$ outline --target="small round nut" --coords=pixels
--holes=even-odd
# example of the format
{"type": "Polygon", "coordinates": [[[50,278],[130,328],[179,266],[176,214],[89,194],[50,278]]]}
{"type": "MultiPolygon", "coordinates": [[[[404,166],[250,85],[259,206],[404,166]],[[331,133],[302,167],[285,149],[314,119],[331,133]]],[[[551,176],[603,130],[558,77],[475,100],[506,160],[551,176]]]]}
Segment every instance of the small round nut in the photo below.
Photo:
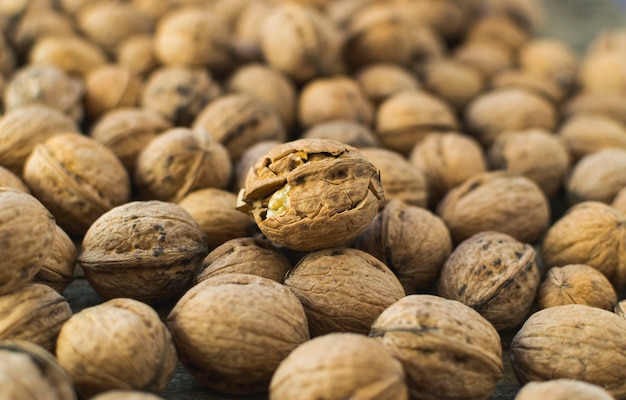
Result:
{"type": "Polygon", "coordinates": [[[455,48],[453,54],[453,58],[463,64],[473,68],[479,72],[485,81],[489,81],[494,76],[498,73],[514,66],[514,56],[510,49],[496,43],[487,41],[473,41],[471,42],[465,42],[455,48]]]}
{"type": "Polygon", "coordinates": [[[462,112],[475,96],[476,97],[483,89],[484,85],[484,80],[481,74],[473,67],[451,58],[449,59],[441,58],[429,62],[422,71],[424,86],[428,91],[436,95],[447,103],[457,112],[462,112]]]}
{"type": "Polygon", "coordinates": [[[26,193],[30,194],[30,191],[21,178],[12,172],[8,169],[0,165],[0,187],[7,187],[15,189],[20,191],[26,193]]]}
{"type": "Polygon", "coordinates": [[[566,42],[549,38],[537,38],[527,42],[520,48],[518,56],[519,64],[521,69],[535,75],[543,77],[549,78],[563,89],[565,93],[569,93],[573,87],[579,60],[578,55],[570,48],[566,42]]]}
{"type": "Polygon", "coordinates": [[[574,162],[589,154],[605,148],[618,148],[626,150],[626,126],[618,120],[613,119],[606,116],[582,113],[573,115],[569,118],[560,126],[558,134],[570,152],[574,162]]]}
{"type": "Polygon", "coordinates": [[[541,76],[519,69],[508,69],[497,73],[491,80],[488,87],[492,90],[511,88],[516,88],[526,90],[545,98],[545,99],[554,104],[560,104],[567,94],[559,85],[548,78],[541,76]]]}
{"type": "Polygon", "coordinates": [[[79,394],[85,397],[90,397],[105,391],[115,389],[140,390],[159,392],[164,390],[175,370],[177,358],[172,336],[155,311],[147,305],[135,300],[121,298],[112,300],[84,309],[71,317],[62,327],[57,342],[56,355],[59,363],[69,374],[79,394]]]}
{"type": "Polygon", "coordinates": [[[613,51],[604,51],[587,54],[581,61],[577,75],[578,84],[583,92],[592,93],[609,93],[626,94],[626,79],[624,79],[624,71],[626,71],[626,58],[621,52],[613,51]]]}
{"type": "Polygon", "coordinates": [[[376,107],[385,100],[398,92],[416,90],[420,89],[421,85],[416,77],[407,69],[392,63],[377,63],[375,64],[370,64],[362,68],[355,73],[355,78],[361,87],[363,91],[376,107]]]}
{"type": "Polygon", "coordinates": [[[585,201],[597,201],[609,204],[613,201],[620,189],[626,186],[626,150],[619,149],[607,148],[585,156],[573,167],[566,186],[568,199],[570,204],[574,204],[585,201]]]}
{"type": "Polygon", "coordinates": [[[280,364],[271,381],[269,391],[271,398],[276,400],[299,399],[339,399],[346,398],[404,400],[409,398],[403,369],[399,361],[393,358],[379,342],[363,335],[348,333],[334,333],[318,337],[299,346],[280,364]]]}
{"type": "Polygon", "coordinates": [[[376,134],[368,127],[352,120],[336,120],[317,124],[303,133],[299,138],[308,139],[324,139],[333,140],[359,148],[370,147],[380,147],[381,144],[376,134]]]}
{"type": "Polygon", "coordinates": [[[59,36],[49,36],[43,37],[36,41],[29,54],[29,59],[31,64],[49,65],[54,65],[70,74],[76,74],[83,76],[94,67],[103,65],[107,63],[107,57],[103,50],[95,44],[81,37],[72,35],[63,35],[59,36]]]}
{"type": "Polygon", "coordinates": [[[523,29],[507,16],[501,15],[486,15],[479,19],[470,27],[466,33],[465,40],[469,42],[476,41],[493,41],[511,50],[511,51],[516,52],[526,43],[529,38],[529,33],[523,29]]]}
{"type": "Polygon", "coordinates": [[[127,68],[141,76],[146,76],[156,68],[159,63],[154,52],[154,40],[152,35],[146,34],[138,34],[126,38],[119,43],[116,49],[116,60],[119,65],[127,68]]]}
{"type": "Polygon", "coordinates": [[[55,231],[52,247],[45,260],[42,267],[39,271],[33,278],[31,282],[44,284],[51,287],[61,294],[73,280],[77,256],[77,250],[75,245],[71,238],[57,225],[55,231]]]}
{"type": "Polygon", "coordinates": [[[71,16],[59,10],[48,7],[27,10],[15,23],[14,29],[12,30],[11,41],[19,55],[27,55],[35,42],[40,38],[54,36],[75,35],[75,23],[71,16]]]}
{"type": "Polygon", "coordinates": [[[597,93],[581,92],[570,98],[561,106],[561,113],[564,118],[568,118],[576,114],[580,114],[585,113],[599,115],[609,117],[626,125],[626,95],[614,93],[597,93]]]}
{"type": "Polygon", "coordinates": [[[106,65],[94,67],[85,74],[85,108],[89,117],[93,120],[106,112],[121,107],[132,107],[138,105],[143,83],[142,79],[134,73],[131,69],[115,64],[117,65],[106,65]]]}
{"type": "Polygon", "coordinates": [[[518,393],[514,400],[533,400],[541,398],[556,400],[612,400],[615,398],[608,392],[599,386],[590,384],[585,382],[571,379],[555,379],[550,381],[540,382],[530,382],[524,385],[518,393]]]}

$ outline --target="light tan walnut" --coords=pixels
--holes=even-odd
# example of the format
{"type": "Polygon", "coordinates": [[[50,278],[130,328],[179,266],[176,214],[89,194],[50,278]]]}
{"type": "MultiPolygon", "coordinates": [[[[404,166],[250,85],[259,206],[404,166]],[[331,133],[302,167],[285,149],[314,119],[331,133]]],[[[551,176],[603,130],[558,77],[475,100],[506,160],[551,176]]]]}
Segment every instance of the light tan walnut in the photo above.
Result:
{"type": "Polygon", "coordinates": [[[473,67],[452,58],[448,59],[443,58],[434,60],[426,65],[422,73],[425,88],[430,92],[436,95],[447,103],[457,112],[462,112],[471,101],[475,97],[483,90],[485,84],[484,79],[480,72],[473,67]]]}
{"type": "Polygon", "coordinates": [[[45,36],[38,39],[30,50],[28,57],[31,64],[42,65],[53,65],[61,69],[70,74],[75,74],[83,76],[90,70],[95,67],[107,64],[107,57],[103,49],[94,43],[85,38],[75,35],[62,35],[60,36],[45,36]]]}
{"type": "Polygon", "coordinates": [[[609,204],[613,201],[617,194],[626,184],[626,149],[617,149],[607,148],[588,155],[579,160],[572,170],[566,185],[567,197],[570,204],[574,204],[585,201],[597,201],[609,204]]]}
{"type": "Polygon", "coordinates": [[[354,76],[364,92],[376,107],[385,100],[398,92],[416,90],[420,89],[421,85],[416,77],[408,69],[396,64],[390,63],[374,63],[366,66],[355,72],[354,76]]]}
{"type": "Polygon", "coordinates": [[[30,191],[26,185],[19,176],[15,174],[8,169],[4,167],[0,166],[0,187],[6,187],[18,190],[22,192],[30,194],[30,191]]]}
{"type": "Polygon", "coordinates": [[[615,398],[607,391],[599,386],[590,384],[582,381],[570,379],[555,379],[543,382],[530,382],[524,385],[518,393],[514,400],[534,400],[538,399],[563,400],[612,400],[615,398]]]}
{"type": "Polygon", "coordinates": [[[49,286],[61,294],[74,279],[74,272],[76,264],[77,254],[76,246],[70,237],[57,224],[51,250],[45,260],[41,269],[33,278],[31,282],[44,284],[49,286]]]}
{"type": "Polygon", "coordinates": [[[117,64],[93,67],[85,75],[85,96],[84,103],[87,114],[92,120],[97,118],[106,112],[122,107],[133,107],[138,105],[143,86],[143,80],[133,71],[129,68],[117,64]]]}
{"type": "Polygon", "coordinates": [[[570,92],[574,84],[579,61],[579,57],[573,49],[566,42],[551,38],[536,38],[528,41],[520,48],[518,56],[520,68],[525,71],[538,76],[548,78],[560,86],[566,93],[570,92]]]}
{"type": "Polygon", "coordinates": [[[558,134],[566,145],[571,154],[574,161],[577,161],[587,155],[605,148],[618,148],[626,150],[626,126],[619,121],[609,117],[601,115],[581,113],[574,115],[569,118],[560,126],[558,134]]]}

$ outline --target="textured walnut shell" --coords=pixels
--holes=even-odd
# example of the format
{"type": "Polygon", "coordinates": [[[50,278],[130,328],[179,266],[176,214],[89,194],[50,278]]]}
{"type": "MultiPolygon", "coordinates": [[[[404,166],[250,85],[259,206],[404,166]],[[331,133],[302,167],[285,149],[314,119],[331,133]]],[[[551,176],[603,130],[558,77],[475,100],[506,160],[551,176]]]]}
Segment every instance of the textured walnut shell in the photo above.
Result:
{"type": "Polygon", "coordinates": [[[199,225],[208,238],[208,248],[211,250],[229,240],[251,235],[252,222],[248,215],[242,213],[236,209],[237,197],[234,193],[219,189],[213,188],[206,188],[189,193],[177,204],[187,211],[199,225]]]}
{"type": "Polygon", "coordinates": [[[468,30],[465,37],[465,41],[493,41],[513,51],[518,51],[525,43],[529,38],[529,33],[516,24],[513,20],[503,15],[487,15],[476,21],[468,30]]]}
{"type": "Polygon", "coordinates": [[[611,51],[603,51],[589,54],[582,58],[577,75],[577,80],[582,92],[590,93],[609,93],[626,94],[626,80],[623,73],[626,68],[626,60],[623,56],[623,52],[611,51]]]}
{"type": "Polygon", "coordinates": [[[422,73],[425,88],[443,100],[452,107],[455,111],[460,112],[483,90],[484,82],[483,76],[473,67],[462,63],[458,60],[441,58],[441,59],[434,60],[426,65],[422,73]]]}
{"type": "Polygon", "coordinates": [[[282,283],[287,272],[293,267],[286,256],[276,248],[266,241],[249,237],[242,237],[229,240],[216,248],[207,255],[202,262],[201,271],[196,278],[194,282],[198,283],[217,275],[232,273],[239,273],[256,275],[282,283]]]}
{"type": "Polygon", "coordinates": [[[271,141],[261,141],[251,146],[245,150],[240,158],[235,164],[234,173],[235,177],[233,180],[233,184],[231,185],[233,192],[237,192],[242,188],[244,188],[247,175],[249,171],[257,161],[276,146],[283,142],[270,140],[271,141]]]}
{"type": "Polygon", "coordinates": [[[404,154],[408,154],[414,145],[424,139],[428,133],[454,131],[458,129],[458,121],[450,106],[438,98],[423,91],[411,91],[407,92],[401,92],[390,97],[381,104],[377,111],[376,120],[376,131],[382,143],[386,147],[404,154]]]}
{"type": "Polygon", "coordinates": [[[498,73],[511,67],[514,65],[514,60],[513,53],[505,47],[496,43],[487,41],[475,41],[471,42],[464,42],[455,48],[453,54],[453,58],[463,64],[476,69],[481,75],[486,82],[498,73]]]}
{"type": "Polygon", "coordinates": [[[617,302],[617,296],[615,291],[609,280],[598,270],[590,266],[579,264],[574,264],[561,267],[553,267],[548,270],[545,279],[540,286],[537,298],[537,303],[540,309],[561,305],[572,304],[581,304],[604,309],[612,311],[617,302]]]}
{"type": "Polygon", "coordinates": [[[101,216],[90,228],[85,235],[82,244],[82,251],[78,258],[78,262],[83,269],[87,278],[96,291],[105,297],[128,297],[151,303],[161,302],[178,296],[188,288],[197,273],[201,261],[206,255],[208,250],[205,236],[199,226],[187,212],[176,204],[157,201],[131,202],[115,208],[101,216]]]}
{"type": "Polygon", "coordinates": [[[145,76],[155,69],[159,63],[154,52],[154,45],[153,36],[148,34],[140,34],[127,37],[119,43],[116,49],[116,60],[119,65],[127,68],[139,75],[145,76]]]}
{"type": "Polygon", "coordinates": [[[529,91],[541,96],[550,102],[555,104],[559,104],[563,100],[567,93],[556,83],[551,79],[518,69],[509,69],[500,72],[493,76],[488,86],[492,90],[512,88],[516,88],[529,91]]]}
{"type": "Polygon", "coordinates": [[[410,205],[420,207],[426,207],[428,200],[428,187],[426,178],[420,169],[408,162],[408,160],[399,153],[383,148],[377,148],[372,147],[359,149],[363,156],[375,166],[379,170],[386,203],[392,200],[397,199],[402,201],[410,205]]]}
{"type": "Polygon", "coordinates": [[[555,135],[541,129],[532,129],[523,131],[509,132],[497,136],[488,151],[488,159],[491,167],[521,174],[534,181],[549,198],[555,195],[561,187],[570,166],[570,155],[564,143],[555,135]]]}
{"type": "Polygon", "coordinates": [[[355,78],[361,87],[363,91],[369,98],[375,106],[379,105],[390,96],[402,91],[418,90],[421,86],[416,77],[407,69],[392,63],[377,63],[365,66],[355,73],[355,78]]]}
{"type": "Polygon", "coordinates": [[[134,177],[136,185],[142,198],[147,200],[151,199],[176,202],[180,201],[189,193],[199,189],[211,187],[218,188],[224,188],[228,185],[232,172],[232,165],[225,148],[206,131],[202,130],[193,130],[186,128],[172,128],[153,139],[138,155],[134,177]]]}
{"type": "Polygon", "coordinates": [[[387,308],[373,324],[369,335],[379,339],[391,354],[401,361],[405,370],[410,397],[415,398],[435,398],[443,400],[460,398],[477,400],[489,398],[494,391],[497,381],[503,376],[502,349],[499,335],[492,325],[475,311],[461,303],[430,295],[410,295],[401,299],[387,308]]]}
{"type": "Polygon", "coordinates": [[[614,398],[611,394],[599,386],[576,380],[570,379],[555,379],[550,381],[540,382],[529,382],[521,388],[514,400],[534,400],[539,398],[554,400],[613,400],[614,398]]]}
{"type": "Polygon", "coordinates": [[[449,191],[459,185],[472,176],[485,172],[487,168],[486,158],[483,149],[476,139],[466,135],[452,132],[452,133],[433,134],[427,136],[419,143],[414,146],[409,156],[409,161],[424,173],[428,186],[429,204],[434,205],[449,191]]]}
{"type": "Polygon", "coordinates": [[[541,128],[551,131],[556,127],[557,119],[556,110],[552,104],[540,96],[524,89],[514,88],[504,88],[482,94],[472,100],[465,111],[465,120],[470,131],[485,145],[490,145],[498,135],[508,131],[524,130],[530,128],[541,128]]]}
{"type": "Polygon", "coordinates": [[[112,389],[140,390],[154,392],[159,392],[164,390],[175,370],[177,358],[172,336],[155,311],[147,305],[135,300],[119,298],[87,308],[72,316],[62,327],[57,343],[56,354],[59,364],[67,371],[80,395],[87,397],[112,389]]]}
{"type": "Polygon", "coordinates": [[[626,126],[619,121],[606,116],[582,113],[574,115],[567,119],[559,128],[559,136],[565,144],[570,152],[574,161],[577,161],[586,155],[607,148],[618,148],[626,150],[626,126]]]}
{"type": "Polygon", "coordinates": [[[40,284],[28,284],[12,292],[0,297],[0,340],[24,340],[40,346],[48,351],[53,352],[56,346],[56,341],[62,325],[71,317],[72,313],[69,303],[57,292],[48,286],[40,284]]]}
{"type": "Polygon", "coordinates": [[[460,2],[453,0],[438,1],[436,0],[426,0],[428,1],[406,2],[398,2],[397,7],[401,13],[405,15],[410,20],[420,24],[426,24],[447,41],[454,42],[458,41],[475,20],[480,10],[480,4],[474,0],[460,2]]]}
{"type": "Polygon", "coordinates": [[[607,148],[585,156],[573,167],[566,186],[568,201],[572,204],[584,201],[597,201],[609,204],[613,201],[619,190],[626,186],[626,150],[607,148]]]}
{"type": "Polygon", "coordinates": [[[316,338],[296,348],[279,366],[271,381],[269,392],[270,397],[275,400],[300,399],[340,399],[349,398],[387,400],[399,400],[408,399],[408,391],[401,363],[392,357],[378,341],[362,335],[347,333],[333,333],[316,338]]]}
{"type": "Polygon", "coordinates": [[[626,341],[626,319],[608,311],[579,304],[573,304],[547,308],[537,312],[528,319],[512,340],[511,345],[511,358],[513,369],[517,378],[522,384],[532,381],[541,381],[564,378],[583,381],[603,387],[618,399],[626,399],[626,354],[622,351],[616,350],[623,348],[626,341]]]}
{"type": "Polygon", "coordinates": [[[593,93],[581,92],[568,100],[561,108],[562,117],[567,118],[573,115],[585,113],[605,116],[626,124],[626,95],[613,93],[593,93]]]}
{"type": "Polygon", "coordinates": [[[419,289],[427,289],[437,278],[444,262],[451,252],[452,248],[452,241],[447,228],[442,220],[425,209],[405,204],[399,200],[391,200],[372,222],[365,232],[358,236],[355,243],[355,247],[368,252],[380,260],[391,269],[401,282],[407,294],[413,294],[419,289]]]}
{"type": "Polygon", "coordinates": [[[54,65],[68,73],[73,74],[84,75],[93,68],[107,63],[107,58],[102,49],[95,44],[85,39],[78,36],[68,35],[60,36],[48,36],[40,38],[33,46],[29,54],[29,59],[31,64],[49,65],[54,65]]]}
{"type": "Polygon", "coordinates": [[[112,391],[107,391],[90,398],[90,400],[163,400],[163,398],[150,393],[141,392],[137,391],[117,390],[110,390],[112,391]]]}
{"type": "Polygon", "coordinates": [[[26,193],[30,194],[30,191],[23,181],[15,174],[8,169],[4,167],[0,166],[0,187],[7,187],[15,189],[20,191],[26,193]]]}
{"type": "MultiPolygon", "coordinates": [[[[263,60],[263,54],[261,46],[261,36],[264,24],[274,10],[277,2],[253,2],[244,0],[245,5],[241,11],[233,27],[234,33],[233,44],[234,50],[238,60],[248,63],[258,62],[263,60]]],[[[227,0],[222,3],[233,3],[227,0]]]]}
{"type": "Polygon", "coordinates": [[[550,207],[547,199],[537,184],[523,176],[512,173],[500,171],[493,171],[474,175],[468,179],[461,185],[451,190],[438,205],[437,212],[446,223],[454,240],[458,243],[477,233],[488,230],[492,230],[508,234],[522,242],[531,243],[539,239],[548,227],[550,222],[550,207]]]}
{"type": "Polygon", "coordinates": [[[381,145],[377,135],[367,126],[351,120],[338,120],[334,121],[330,121],[317,124],[301,134],[301,138],[306,139],[326,139],[333,140],[359,148],[368,147],[380,147],[381,145]]]}
{"type": "Polygon", "coordinates": [[[125,203],[130,199],[130,179],[122,164],[112,151],[92,138],[76,133],[62,133],[54,136],[36,146],[24,165],[24,179],[34,195],[46,206],[55,217],[58,225],[70,234],[82,235],[98,217],[115,206],[125,203]]]}
{"type": "Polygon", "coordinates": [[[94,67],[85,74],[85,106],[88,116],[93,120],[108,111],[121,107],[132,107],[138,104],[143,84],[142,79],[130,69],[119,65],[107,65],[94,67]]]}
{"type": "Polygon", "coordinates": [[[466,239],[457,246],[442,267],[438,285],[438,294],[446,298],[459,301],[477,311],[498,330],[510,329],[521,323],[531,310],[540,284],[540,273],[535,261],[535,252],[532,246],[520,242],[508,235],[491,231],[485,231],[466,239]]]}
{"type": "Polygon", "coordinates": [[[626,223],[624,215],[617,210],[605,204],[597,202],[583,202],[569,209],[564,216],[551,226],[544,237],[541,249],[543,264],[549,266],[562,266],[570,264],[584,264],[596,268],[606,276],[617,290],[623,287],[626,282],[626,256],[622,250],[626,244],[626,223]]]}
{"type": "Polygon", "coordinates": [[[385,202],[378,170],[354,148],[332,140],[310,139],[300,139],[277,146],[261,157],[247,175],[245,190],[240,193],[242,202],[240,209],[248,209],[261,231],[272,241],[295,250],[312,250],[336,246],[347,242],[364,230],[385,202]]]}
{"type": "Polygon", "coordinates": [[[370,254],[360,250],[349,248],[332,248],[308,253],[298,263],[285,277],[285,285],[293,291],[302,303],[307,313],[311,335],[316,336],[337,332],[367,333],[370,326],[383,310],[406,294],[398,279],[385,264],[370,254]]]}
{"type": "Polygon", "coordinates": [[[40,283],[49,286],[61,294],[73,280],[77,254],[76,246],[69,236],[58,226],[56,226],[53,243],[49,253],[44,262],[42,267],[32,280],[33,283],[40,283]]]}
{"type": "Polygon", "coordinates": [[[578,66],[579,58],[572,48],[562,41],[550,38],[537,38],[527,42],[520,49],[518,55],[519,66],[523,70],[535,75],[548,78],[557,84],[567,93],[572,89],[578,66]]]}
{"type": "Polygon", "coordinates": [[[231,94],[223,96],[209,104],[197,115],[192,125],[193,129],[203,129],[209,132],[213,138],[225,146],[232,160],[236,162],[247,148],[260,141],[267,140],[283,141],[287,139],[287,134],[280,118],[274,109],[258,98],[245,94],[231,94]]]}
{"type": "Polygon", "coordinates": [[[156,112],[146,108],[123,108],[113,109],[100,117],[90,128],[90,136],[106,146],[113,151],[130,174],[134,173],[136,161],[139,154],[148,144],[153,139],[163,132],[171,128],[172,124],[162,116],[156,112]]]}
{"type": "Polygon", "coordinates": [[[487,15],[505,16],[516,23],[516,24],[530,33],[536,32],[543,26],[546,14],[542,3],[537,0],[485,0],[483,6],[483,12],[487,15]]]}
{"type": "Polygon", "coordinates": [[[25,341],[17,340],[8,340],[0,342],[0,384],[3,396],[15,400],[32,400],[36,394],[45,394],[46,398],[54,400],[77,400],[73,385],[72,380],[59,364],[53,355],[39,346],[25,341]]]}
{"type": "Polygon", "coordinates": [[[147,108],[160,114],[177,126],[189,126],[196,116],[207,104],[220,96],[222,88],[213,80],[211,75],[204,69],[175,66],[167,66],[156,70],[149,76],[144,86],[140,102],[143,108],[147,108]]]}
{"type": "Polygon", "coordinates": [[[22,55],[26,55],[35,42],[41,37],[54,36],[71,35],[75,33],[74,22],[70,16],[56,9],[48,7],[27,10],[15,23],[14,29],[12,30],[11,41],[18,53],[22,55]]]}
{"type": "Polygon", "coordinates": [[[41,269],[45,260],[52,248],[55,232],[55,221],[53,216],[35,197],[12,188],[0,187],[0,234],[2,246],[5,250],[0,261],[0,296],[6,294],[23,286],[33,278],[41,269]]]}
{"type": "Polygon", "coordinates": [[[613,311],[618,315],[622,317],[626,318],[626,300],[621,300],[623,301],[619,301],[615,306],[613,311]]]}
{"type": "Polygon", "coordinates": [[[267,390],[271,378],[278,365],[299,345],[310,339],[304,310],[297,298],[289,289],[274,281],[257,276],[240,274],[223,274],[200,282],[183,296],[169,314],[167,324],[174,338],[180,359],[192,375],[205,386],[222,392],[238,394],[261,393],[267,390]]]}
{"type": "Polygon", "coordinates": [[[59,110],[47,106],[31,104],[9,111],[0,118],[0,164],[21,177],[24,163],[34,148],[39,144],[57,133],[70,132],[78,132],[78,126],[74,120],[59,110]]]}

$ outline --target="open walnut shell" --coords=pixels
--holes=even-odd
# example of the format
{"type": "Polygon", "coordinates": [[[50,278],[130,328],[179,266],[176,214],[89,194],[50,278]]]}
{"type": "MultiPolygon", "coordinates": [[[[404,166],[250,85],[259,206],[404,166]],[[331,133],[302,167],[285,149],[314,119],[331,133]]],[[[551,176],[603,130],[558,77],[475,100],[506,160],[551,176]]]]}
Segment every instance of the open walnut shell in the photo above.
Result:
{"type": "Polygon", "coordinates": [[[355,237],[367,227],[384,203],[383,191],[377,169],[354,147],[330,140],[314,139],[300,139],[277,146],[260,158],[248,174],[244,190],[240,192],[240,209],[250,213],[261,230],[270,240],[295,250],[313,250],[336,246],[347,242],[355,237]]]}

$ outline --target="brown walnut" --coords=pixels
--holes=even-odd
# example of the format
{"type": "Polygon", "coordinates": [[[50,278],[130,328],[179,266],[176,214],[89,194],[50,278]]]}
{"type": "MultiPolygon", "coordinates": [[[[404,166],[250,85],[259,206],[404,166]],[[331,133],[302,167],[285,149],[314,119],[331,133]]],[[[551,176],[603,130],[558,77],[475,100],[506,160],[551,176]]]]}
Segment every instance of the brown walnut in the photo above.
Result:
{"type": "Polygon", "coordinates": [[[576,161],[589,154],[607,148],[618,148],[626,150],[626,126],[618,120],[606,116],[583,113],[576,114],[565,120],[559,129],[559,136],[570,152],[573,160],[576,161]]]}
{"type": "Polygon", "coordinates": [[[107,57],[103,50],[96,44],[82,37],[73,35],[62,35],[60,36],[46,36],[41,38],[36,41],[29,54],[29,59],[31,64],[45,65],[53,65],[61,69],[70,74],[75,74],[83,76],[94,67],[103,65],[107,63],[107,57]]]}
{"type": "Polygon", "coordinates": [[[613,201],[620,189],[626,186],[626,149],[620,149],[606,148],[585,156],[573,167],[566,186],[568,199],[571,204],[587,201],[597,201],[609,204],[613,201]]]}
{"type": "Polygon", "coordinates": [[[354,77],[362,88],[363,91],[369,98],[376,107],[389,97],[399,92],[405,91],[418,90],[421,86],[416,77],[407,69],[392,63],[378,63],[365,66],[356,72],[354,77]]]}
{"type": "Polygon", "coordinates": [[[542,398],[553,400],[614,400],[613,396],[603,388],[582,381],[570,379],[555,379],[543,382],[530,382],[524,385],[517,395],[514,400],[533,400],[542,398]]]}
{"type": "Polygon", "coordinates": [[[92,120],[100,116],[106,112],[121,107],[133,107],[138,105],[143,85],[142,79],[133,71],[129,68],[116,64],[93,67],[85,75],[85,108],[88,115],[92,120]]]}
{"type": "Polygon", "coordinates": [[[76,246],[70,237],[57,225],[55,231],[53,243],[49,253],[45,260],[41,269],[33,278],[31,282],[44,284],[49,286],[61,294],[74,279],[74,272],[76,264],[77,252],[76,246]]]}

